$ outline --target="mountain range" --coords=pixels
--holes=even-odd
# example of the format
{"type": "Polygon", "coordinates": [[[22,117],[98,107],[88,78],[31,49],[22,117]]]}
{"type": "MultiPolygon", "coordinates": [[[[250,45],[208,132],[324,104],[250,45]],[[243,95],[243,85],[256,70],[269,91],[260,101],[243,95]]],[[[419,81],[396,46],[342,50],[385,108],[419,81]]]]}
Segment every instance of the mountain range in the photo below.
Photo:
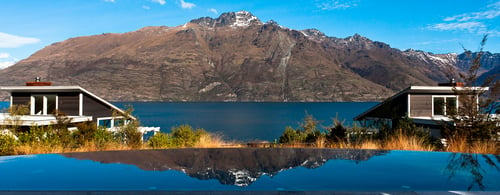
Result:
{"type": "MultiPolygon", "coordinates": [[[[47,46],[25,59],[8,68],[0,70],[0,85],[22,85],[38,76],[57,85],[80,85],[99,96],[112,101],[313,101],[380,101],[398,91],[412,85],[435,85],[439,82],[447,82],[456,72],[467,69],[470,64],[470,56],[463,54],[434,54],[422,51],[412,50],[401,51],[384,43],[371,40],[358,34],[345,38],[328,37],[317,29],[295,30],[284,27],[274,21],[262,22],[248,11],[224,13],[217,18],[204,17],[192,20],[183,25],[175,27],[158,26],[154,27],[145,27],[136,31],[124,33],[111,33],[73,38],[47,46]]],[[[487,52],[483,54],[481,74],[488,75],[499,74],[500,55],[487,52]]],[[[2,93],[1,97],[6,99],[8,94],[2,93]]]]}

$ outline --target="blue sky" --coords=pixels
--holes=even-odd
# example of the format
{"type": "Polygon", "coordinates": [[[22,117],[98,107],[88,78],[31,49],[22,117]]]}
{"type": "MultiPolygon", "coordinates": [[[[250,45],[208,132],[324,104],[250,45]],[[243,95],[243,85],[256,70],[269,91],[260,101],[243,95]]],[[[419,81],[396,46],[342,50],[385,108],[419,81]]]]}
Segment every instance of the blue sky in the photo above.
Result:
{"type": "Polygon", "coordinates": [[[225,12],[245,10],[251,12],[264,22],[274,20],[283,26],[298,30],[315,28],[332,37],[344,38],[357,33],[372,40],[384,42],[393,47],[403,50],[411,48],[436,53],[463,52],[462,46],[473,51],[478,49],[479,42],[484,34],[489,34],[486,50],[500,54],[500,0],[256,0],[252,1],[246,0],[28,0],[16,1],[0,1],[0,68],[10,65],[55,42],[60,42],[72,37],[93,35],[105,33],[122,33],[136,30],[146,26],[178,26],[196,18],[207,16],[215,18],[225,12]]]}

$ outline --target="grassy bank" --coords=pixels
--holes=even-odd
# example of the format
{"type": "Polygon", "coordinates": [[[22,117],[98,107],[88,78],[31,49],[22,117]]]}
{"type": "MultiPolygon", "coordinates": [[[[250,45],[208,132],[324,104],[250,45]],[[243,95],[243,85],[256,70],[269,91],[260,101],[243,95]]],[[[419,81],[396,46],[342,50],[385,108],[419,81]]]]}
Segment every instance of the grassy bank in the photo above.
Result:
{"type": "Polygon", "coordinates": [[[332,125],[321,129],[317,127],[318,122],[311,116],[306,116],[300,126],[296,130],[290,127],[286,127],[279,139],[279,143],[275,144],[274,147],[306,147],[329,148],[379,149],[390,150],[440,151],[468,153],[500,154],[500,142],[491,139],[478,139],[460,134],[451,134],[444,140],[431,137],[429,131],[417,126],[408,118],[399,120],[396,126],[391,128],[386,126],[376,129],[361,128],[356,126],[347,128],[338,120],[334,120],[332,125]]]}
{"type": "Polygon", "coordinates": [[[438,151],[447,152],[470,153],[493,154],[500,155],[499,143],[492,141],[478,141],[470,143],[463,139],[449,140],[449,144],[445,147],[442,146],[438,147],[432,144],[428,144],[421,138],[413,136],[397,135],[395,137],[387,141],[375,140],[367,140],[356,142],[345,142],[329,143],[323,142],[319,143],[280,143],[271,145],[268,147],[290,147],[299,148],[303,147],[324,148],[354,149],[369,149],[392,150],[402,150],[425,151],[438,151]]]}
{"type": "Polygon", "coordinates": [[[236,147],[299,147],[332,148],[372,149],[395,150],[440,151],[469,153],[500,154],[498,142],[489,140],[482,140],[472,141],[463,136],[456,136],[447,140],[446,144],[431,138],[424,130],[416,128],[409,123],[405,124],[405,128],[391,129],[381,129],[374,133],[362,128],[356,127],[346,128],[336,120],[333,125],[322,130],[317,128],[318,122],[308,115],[298,129],[287,127],[276,143],[257,143],[247,144],[225,141],[222,135],[211,134],[203,129],[195,129],[188,125],[183,125],[172,128],[170,133],[158,133],[145,142],[141,141],[142,135],[137,130],[137,124],[130,124],[115,132],[110,132],[103,128],[97,128],[91,123],[83,123],[78,126],[78,130],[71,132],[64,127],[53,126],[43,127],[33,127],[26,131],[19,131],[13,130],[11,134],[0,134],[0,155],[17,155],[74,152],[84,152],[114,150],[185,148],[213,148],[236,147]]]}
{"type": "Polygon", "coordinates": [[[103,128],[96,128],[94,124],[90,123],[83,123],[78,126],[78,130],[71,132],[65,128],[60,128],[56,126],[38,127],[31,127],[28,131],[10,130],[0,134],[0,155],[19,155],[72,152],[89,152],[94,151],[117,150],[157,149],[166,148],[176,148],[195,147],[200,148],[233,147],[238,147],[238,145],[224,141],[220,135],[211,134],[202,129],[194,129],[188,125],[184,125],[172,128],[171,133],[158,133],[145,142],[142,141],[142,134],[137,130],[137,124],[130,124],[121,128],[115,132],[110,132],[103,128]]]}

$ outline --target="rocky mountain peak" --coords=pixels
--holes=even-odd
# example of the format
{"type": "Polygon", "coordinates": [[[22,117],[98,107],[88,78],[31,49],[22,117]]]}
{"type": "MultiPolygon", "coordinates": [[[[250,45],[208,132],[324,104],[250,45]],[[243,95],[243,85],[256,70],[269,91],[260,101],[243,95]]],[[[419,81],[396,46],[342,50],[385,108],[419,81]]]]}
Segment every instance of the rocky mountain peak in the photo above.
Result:
{"type": "Polygon", "coordinates": [[[227,27],[225,26],[234,27],[247,27],[251,25],[262,25],[263,23],[255,16],[251,13],[246,11],[240,11],[236,12],[229,12],[221,14],[218,18],[214,19],[209,17],[204,17],[189,21],[192,23],[195,23],[202,26],[211,27],[227,27]]]}
{"type": "Polygon", "coordinates": [[[326,37],[326,35],[322,32],[316,29],[307,29],[300,31],[302,32],[307,36],[311,36],[321,38],[326,37]]]}
{"type": "MultiPolygon", "coordinates": [[[[481,52],[481,57],[480,61],[481,65],[481,69],[480,72],[487,71],[493,69],[500,64],[500,53],[491,53],[487,51],[486,51],[482,53],[481,52]]],[[[467,51],[458,55],[457,54],[458,62],[457,67],[464,71],[469,69],[471,64],[472,64],[473,59],[477,57],[480,54],[477,52],[473,52],[467,51]]]]}
{"type": "Polygon", "coordinates": [[[321,42],[327,38],[328,38],[324,33],[316,29],[304,29],[306,30],[301,30],[300,32],[309,39],[312,40],[321,42]]]}
{"type": "Polygon", "coordinates": [[[262,22],[255,16],[249,12],[245,11],[241,11],[234,13],[235,15],[234,19],[236,20],[230,25],[233,27],[244,27],[248,26],[252,24],[262,24],[262,22]]]}
{"type": "Polygon", "coordinates": [[[375,46],[373,41],[356,33],[352,36],[347,37],[342,40],[338,40],[338,42],[342,42],[347,45],[349,45],[353,47],[366,49],[370,49],[374,47],[380,47],[376,45],[375,46]]]}
{"type": "Polygon", "coordinates": [[[273,20],[269,20],[269,21],[265,23],[269,25],[274,25],[279,26],[278,22],[277,22],[273,20]]]}
{"type": "Polygon", "coordinates": [[[439,66],[443,67],[453,65],[457,63],[457,55],[453,53],[447,54],[435,54],[428,52],[422,51],[420,50],[408,49],[403,52],[403,55],[410,57],[416,58],[427,63],[432,63],[439,66]]]}
{"type": "Polygon", "coordinates": [[[357,33],[353,34],[355,35],[346,38],[347,41],[352,42],[371,41],[368,38],[364,37],[357,33]]]}

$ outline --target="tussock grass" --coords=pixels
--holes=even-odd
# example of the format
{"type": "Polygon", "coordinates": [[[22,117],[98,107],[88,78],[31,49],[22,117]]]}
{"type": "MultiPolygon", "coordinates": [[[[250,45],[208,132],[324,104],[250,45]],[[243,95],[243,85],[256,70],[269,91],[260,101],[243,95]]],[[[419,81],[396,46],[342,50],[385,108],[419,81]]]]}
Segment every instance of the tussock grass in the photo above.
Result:
{"type": "Polygon", "coordinates": [[[361,140],[330,142],[332,143],[324,144],[327,143],[324,139],[319,138],[314,145],[300,143],[292,144],[281,144],[280,147],[307,147],[328,148],[351,149],[373,149],[396,150],[404,150],[427,151],[432,151],[436,150],[436,147],[429,143],[426,138],[415,135],[410,135],[406,134],[401,130],[397,130],[395,134],[384,140],[365,139],[361,140]]]}
{"type": "Polygon", "coordinates": [[[410,135],[406,134],[401,130],[397,130],[395,135],[394,135],[390,137],[384,142],[383,141],[382,147],[383,149],[392,150],[406,150],[427,151],[432,151],[436,148],[434,146],[428,143],[426,143],[426,139],[422,137],[419,137],[415,135],[410,135]]]}
{"type": "Polygon", "coordinates": [[[381,149],[380,143],[378,143],[372,140],[369,140],[365,141],[357,145],[356,144],[354,148],[363,149],[381,149]]]}
{"type": "Polygon", "coordinates": [[[326,138],[321,136],[322,137],[318,137],[315,142],[314,145],[316,147],[321,148],[325,148],[327,146],[326,143],[326,138]]]}
{"type": "Polygon", "coordinates": [[[492,154],[500,155],[500,150],[497,142],[489,140],[490,141],[485,141],[475,142],[473,143],[471,148],[470,153],[492,154]]]}
{"type": "Polygon", "coordinates": [[[115,143],[109,143],[103,147],[99,147],[94,141],[90,141],[78,147],[64,147],[60,145],[45,145],[36,143],[34,144],[24,144],[15,146],[12,155],[18,155],[41,154],[58,153],[77,152],[85,152],[115,150],[125,150],[138,149],[142,149],[145,147],[137,148],[133,148],[123,144],[115,143]]]}
{"type": "Polygon", "coordinates": [[[332,143],[327,146],[330,148],[336,148],[341,149],[352,148],[350,144],[346,142],[338,142],[336,143],[332,143]]]}
{"type": "Polygon", "coordinates": [[[232,144],[230,144],[224,141],[220,135],[210,134],[206,133],[208,134],[204,134],[200,135],[199,139],[194,145],[195,148],[218,148],[227,146],[232,144]]]}
{"type": "Polygon", "coordinates": [[[449,145],[446,149],[446,151],[451,152],[474,153],[489,154],[500,154],[500,149],[498,146],[498,142],[491,140],[475,141],[469,142],[466,136],[457,136],[448,140],[449,145]]]}
{"type": "Polygon", "coordinates": [[[63,147],[55,146],[50,147],[50,146],[38,144],[27,144],[23,145],[19,145],[14,148],[14,155],[19,155],[38,154],[57,153],[59,153],[66,152],[63,147]]]}
{"type": "Polygon", "coordinates": [[[446,149],[447,151],[452,152],[465,152],[467,153],[469,147],[465,136],[457,136],[447,140],[448,142],[448,146],[446,149]]]}
{"type": "Polygon", "coordinates": [[[93,141],[89,141],[87,142],[86,142],[81,146],[77,148],[72,149],[71,152],[84,152],[101,151],[120,150],[142,149],[146,148],[142,145],[138,148],[134,148],[127,145],[121,144],[114,142],[107,143],[103,145],[99,145],[99,144],[93,141]]]}

